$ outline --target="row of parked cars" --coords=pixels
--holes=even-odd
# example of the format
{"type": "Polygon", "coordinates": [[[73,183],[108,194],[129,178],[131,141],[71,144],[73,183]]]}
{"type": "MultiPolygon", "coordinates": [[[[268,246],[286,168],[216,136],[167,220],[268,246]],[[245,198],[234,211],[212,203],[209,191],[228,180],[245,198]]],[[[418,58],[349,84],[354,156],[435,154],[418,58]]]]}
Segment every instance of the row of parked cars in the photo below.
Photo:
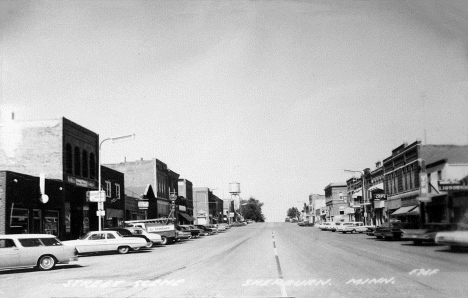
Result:
{"type": "MultiPolygon", "coordinates": [[[[99,231],[92,231],[75,240],[60,241],[56,236],[45,234],[14,234],[0,235],[0,268],[34,267],[40,270],[49,270],[55,267],[56,264],[67,264],[73,261],[77,261],[80,254],[84,254],[104,252],[117,252],[121,254],[125,254],[132,250],[137,251],[141,249],[148,249],[156,245],[169,244],[164,242],[162,235],[156,232],[152,233],[141,227],[127,227],[123,228],[110,228],[99,231]]],[[[219,224],[217,225],[175,225],[176,233],[174,241],[181,241],[185,239],[192,239],[215,234],[226,231],[232,226],[228,224],[219,224]]]]}
{"type": "Polygon", "coordinates": [[[364,233],[368,230],[368,226],[364,225],[364,223],[360,222],[324,222],[320,224],[317,227],[323,231],[325,231],[340,232],[344,234],[349,233],[364,233]]]}
{"type": "Polygon", "coordinates": [[[370,236],[374,236],[378,239],[397,240],[406,240],[413,241],[414,245],[419,245],[425,242],[431,242],[443,245],[448,245],[452,250],[457,251],[468,247],[468,224],[465,229],[461,224],[427,224],[420,228],[411,228],[405,227],[405,224],[398,220],[393,219],[379,226],[367,226],[360,222],[325,222],[318,225],[321,230],[328,231],[346,233],[365,233],[370,236]]]}

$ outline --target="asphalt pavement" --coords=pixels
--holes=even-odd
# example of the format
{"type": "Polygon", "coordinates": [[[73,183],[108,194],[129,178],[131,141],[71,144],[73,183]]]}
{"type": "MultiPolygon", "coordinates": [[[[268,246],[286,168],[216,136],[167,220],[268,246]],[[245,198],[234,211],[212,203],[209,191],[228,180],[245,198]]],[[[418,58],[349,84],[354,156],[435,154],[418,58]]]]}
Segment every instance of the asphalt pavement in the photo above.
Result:
{"type": "Polygon", "coordinates": [[[105,254],[81,256],[78,262],[57,266],[53,271],[41,272],[30,269],[0,271],[0,297],[201,297],[466,297],[468,292],[468,252],[451,252],[447,247],[428,244],[416,247],[412,242],[379,240],[364,234],[345,234],[321,231],[314,227],[302,227],[292,223],[255,223],[247,226],[232,228],[227,232],[212,236],[207,236],[174,244],[126,254],[105,254]]]}

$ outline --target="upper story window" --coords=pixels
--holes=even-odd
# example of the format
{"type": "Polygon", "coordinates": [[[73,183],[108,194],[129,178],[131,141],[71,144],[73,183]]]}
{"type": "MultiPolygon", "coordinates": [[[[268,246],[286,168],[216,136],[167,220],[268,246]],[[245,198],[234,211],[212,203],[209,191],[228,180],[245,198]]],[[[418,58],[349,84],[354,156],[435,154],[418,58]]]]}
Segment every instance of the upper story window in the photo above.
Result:
{"type": "Polygon", "coordinates": [[[82,155],[82,176],[87,178],[88,176],[88,154],[86,150],[83,150],[82,155]]]}
{"type": "Polygon", "coordinates": [[[120,198],[120,185],[116,183],[115,186],[116,193],[116,197],[115,199],[119,200],[120,198]]]}
{"type": "Polygon", "coordinates": [[[89,161],[90,177],[91,179],[95,179],[96,177],[96,162],[94,153],[90,153],[89,161]]]}
{"type": "Polygon", "coordinates": [[[109,181],[105,181],[106,185],[106,197],[111,197],[111,182],[109,181]]]}
{"type": "Polygon", "coordinates": [[[73,174],[73,155],[72,148],[71,144],[67,143],[66,145],[65,160],[65,172],[68,174],[73,174]]]}
{"type": "Polygon", "coordinates": [[[439,181],[442,180],[442,172],[440,169],[437,173],[437,178],[439,181]]]}
{"type": "Polygon", "coordinates": [[[76,176],[80,176],[81,174],[81,158],[80,149],[77,147],[75,147],[74,152],[74,171],[75,169],[74,174],[76,176]]]}

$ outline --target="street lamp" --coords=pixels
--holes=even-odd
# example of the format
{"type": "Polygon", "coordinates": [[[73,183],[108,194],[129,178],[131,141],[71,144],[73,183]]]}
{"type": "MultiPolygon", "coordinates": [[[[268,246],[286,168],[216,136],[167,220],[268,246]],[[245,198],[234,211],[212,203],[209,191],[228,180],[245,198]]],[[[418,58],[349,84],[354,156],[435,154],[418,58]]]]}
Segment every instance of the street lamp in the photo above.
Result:
{"type": "Polygon", "coordinates": [[[346,169],[343,171],[348,172],[359,173],[361,174],[362,182],[362,191],[363,199],[364,205],[363,203],[364,211],[364,224],[367,225],[367,206],[366,208],[367,200],[367,195],[365,185],[365,177],[363,172],[358,170],[346,170],[346,169]]]}
{"type": "Polygon", "coordinates": [[[105,196],[104,194],[104,199],[102,199],[102,195],[101,174],[101,147],[104,142],[109,140],[113,142],[112,143],[129,140],[135,138],[135,134],[131,134],[133,135],[127,135],[118,137],[110,138],[105,139],[100,142],[99,147],[98,168],[98,184],[99,196],[102,201],[98,202],[99,226],[99,231],[101,231],[102,212],[104,209],[104,204],[105,196]]]}

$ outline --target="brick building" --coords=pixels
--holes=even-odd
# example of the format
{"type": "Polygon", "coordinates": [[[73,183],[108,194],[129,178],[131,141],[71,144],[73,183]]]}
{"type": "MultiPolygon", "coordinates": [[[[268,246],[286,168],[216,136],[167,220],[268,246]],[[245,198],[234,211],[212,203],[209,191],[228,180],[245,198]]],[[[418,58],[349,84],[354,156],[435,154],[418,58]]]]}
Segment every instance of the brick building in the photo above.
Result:
{"type": "Polygon", "coordinates": [[[149,207],[147,211],[147,217],[150,219],[154,218],[167,217],[170,213],[170,202],[169,197],[171,190],[178,194],[178,183],[179,175],[168,168],[166,164],[156,158],[149,160],[143,160],[143,159],[131,162],[125,162],[113,164],[106,164],[105,166],[121,172],[125,174],[125,184],[128,191],[127,195],[132,196],[145,195],[149,202],[149,207]],[[148,188],[148,185],[151,185],[152,192],[144,194],[148,188]]]}
{"type": "Polygon", "coordinates": [[[345,210],[347,206],[346,197],[347,186],[346,183],[341,182],[339,183],[331,183],[324,188],[325,193],[327,213],[326,217],[327,221],[340,221],[345,219],[345,210]]]}
{"type": "Polygon", "coordinates": [[[180,216],[178,217],[182,216],[184,221],[185,222],[189,223],[193,223],[195,219],[194,220],[193,213],[193,187],[192,182],[186,179],[179,179],[178,182],[178,193],[179,197],[185,198],[185,205],[181,204],[179,204],[178,209],[180,216]]]}
{"type": "Polygon", "coordinates": [[[25,174],[36,177],[43,173],[46,179],[62,181],[62,196],[63,208],[60,209],[58,217],[64,227],[65,235],[60,234],[60,238],[75,238],[93,227],[97,228],[98,222],[96,216],[91,216],[95,210],[86,200],[86,191],[97,189],[99,135],[65,118],[48,120],[20,121],[12,120],[0,123],[0,170],[10,171],[25,174]]]}

